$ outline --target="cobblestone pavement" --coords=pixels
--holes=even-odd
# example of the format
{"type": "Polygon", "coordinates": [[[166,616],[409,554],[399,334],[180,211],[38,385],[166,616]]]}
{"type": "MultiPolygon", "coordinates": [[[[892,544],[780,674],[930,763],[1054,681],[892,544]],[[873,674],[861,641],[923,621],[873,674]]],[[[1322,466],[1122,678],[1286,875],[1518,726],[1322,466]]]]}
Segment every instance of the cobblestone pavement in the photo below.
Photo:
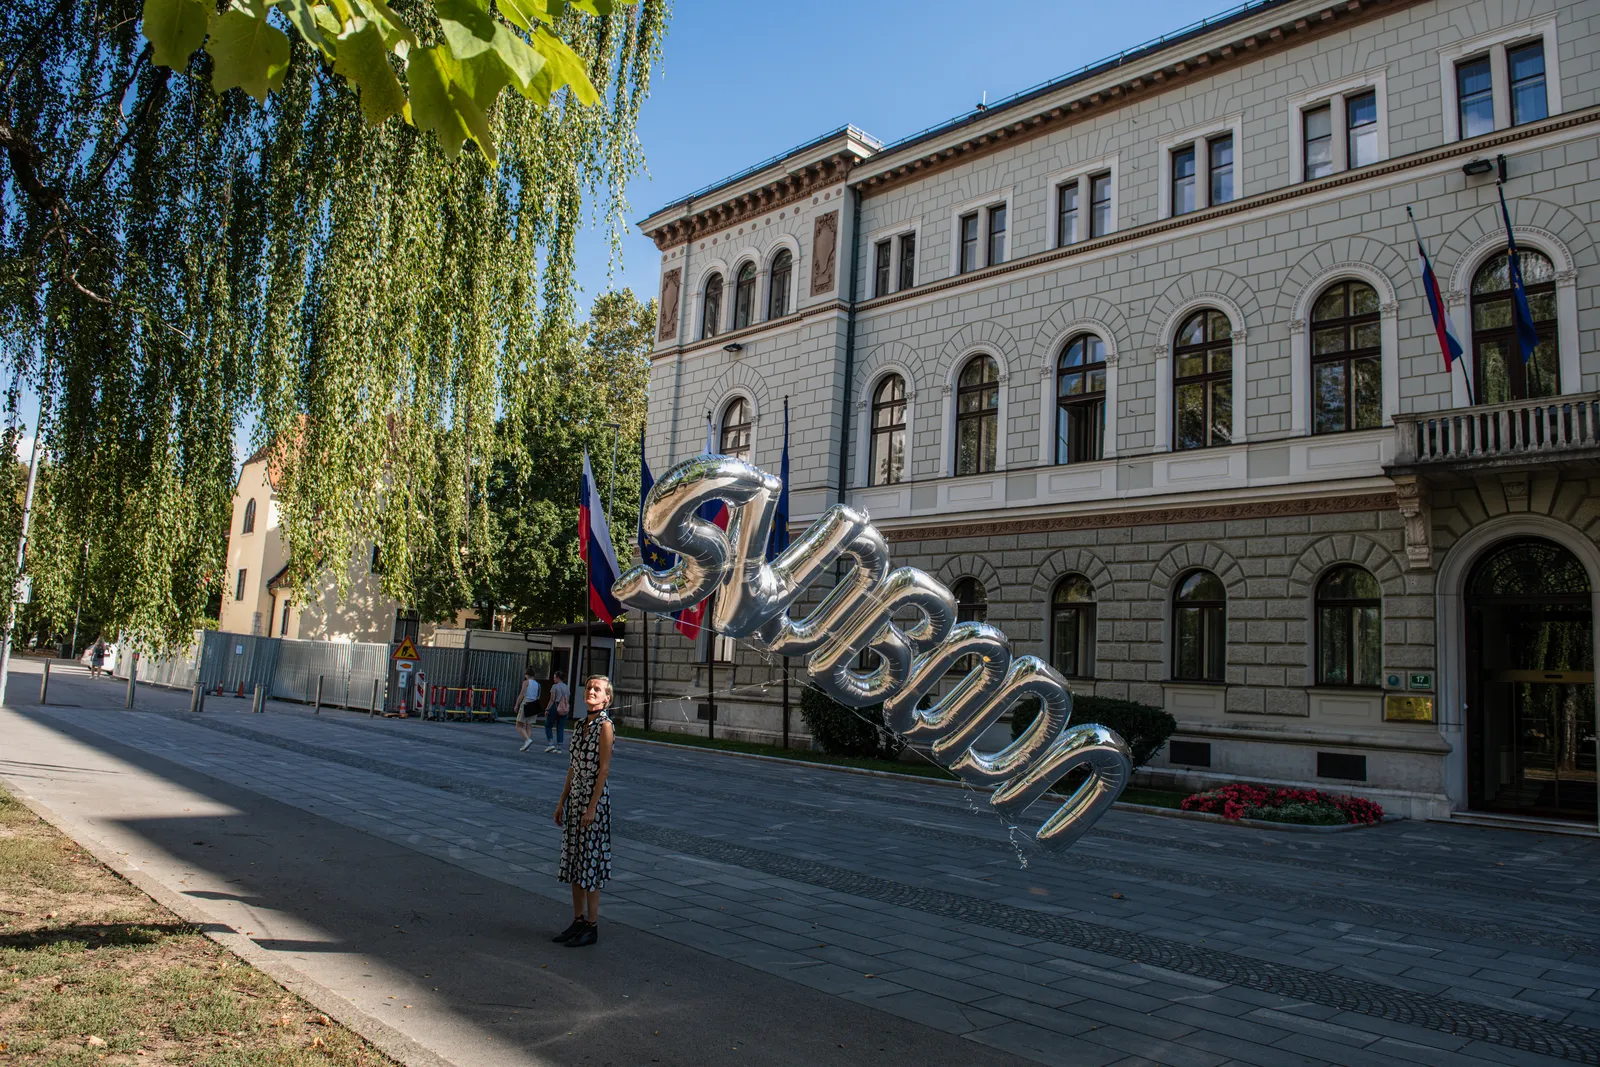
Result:
{"type": "MultiPolygon", "coordinates": [[[[1038,853],[1011,839],[977,794],[961,789],[624,740],[617,749],[612,781],[616,877],[606,894],[609,919],[1032,1061],[1068,1064],[1413,1064],[1600,1063],[1600,840],[1408,821],[1338,835],[1267,832],[1116,811],[1065,854],[1038,853]]],[[[141,690],[141,712],[21,707],[31,721],[83,730],[506,884],[550,895],[559,833],[548,820],[566,768],[560,756],[519,752],[509,727],[386,720],[277,704],[252,717],[244,700],[212,699],[200,717],[186,713],[186,695],[141,690]]]]}

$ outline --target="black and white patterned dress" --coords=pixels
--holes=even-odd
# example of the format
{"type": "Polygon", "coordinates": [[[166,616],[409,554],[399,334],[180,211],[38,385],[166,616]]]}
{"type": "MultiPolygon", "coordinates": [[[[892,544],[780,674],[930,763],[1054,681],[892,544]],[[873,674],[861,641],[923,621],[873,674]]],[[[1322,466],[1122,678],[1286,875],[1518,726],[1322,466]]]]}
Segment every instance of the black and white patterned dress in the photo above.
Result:
{"type": "Polygon", "coordinates": [[[598,773],[601,741],[604,724],[610,721],[604,711],[590,716],[575,728],[570,745],[572,780],[563,819],[563,843],[558,875],[560,881],[576,884],[588,891],[599,891],[611,877],[611,850],[609,816],[609,783],[602,790],[593,823],[588,828],[582,827],[582,815],[587,809],[598,773]]]}

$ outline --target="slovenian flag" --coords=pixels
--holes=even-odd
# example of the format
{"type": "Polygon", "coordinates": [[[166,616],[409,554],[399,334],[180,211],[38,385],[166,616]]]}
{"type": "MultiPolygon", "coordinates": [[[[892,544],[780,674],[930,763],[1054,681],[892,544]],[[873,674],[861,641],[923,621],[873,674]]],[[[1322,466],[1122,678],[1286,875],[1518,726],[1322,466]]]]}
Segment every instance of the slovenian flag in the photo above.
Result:
{"type": "MultiPolygon", "coordinates": [[[[702,632],[707,601],[703,600],[697,604],[673,613],[676,627],[685,637],[695,641],[702,632]]],[[[697,517],[710,522],[726,533],[731,516],[726,504],[720,500],[710,500],[697,509],[697,517]]],[[[712,439],[713,430],[709,413],[707,419],[707,434],[705,454],[713,453],[712,439]]]]}
{"type": "Polygon", "coordinates": [[[1447,373],[1451,370],[1454,361],[1462,356],[1464,349],[1456,335],[1446,311],[1437,281],[1414,215],[1412,219],[1421,266],[1422,283],[1437,337],[1440,344],[1447,373]]]}
{"type": "Polygon", "coordinates": [[[583,456],[579,527],[580,555],[586,565],[589,603],[598,621],[612,625],[624,610],[614,596],[611,589],[620,574],[604,511],[599,506],[597,489],[586,449],[583,456]]]}

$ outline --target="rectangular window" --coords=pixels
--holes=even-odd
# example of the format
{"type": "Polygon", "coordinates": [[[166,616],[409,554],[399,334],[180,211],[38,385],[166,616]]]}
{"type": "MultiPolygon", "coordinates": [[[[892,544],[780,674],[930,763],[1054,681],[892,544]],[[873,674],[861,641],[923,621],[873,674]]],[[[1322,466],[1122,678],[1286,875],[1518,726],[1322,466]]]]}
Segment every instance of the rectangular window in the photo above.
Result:
{"type": "Polygon", "coordinates": [[[1058,227],[1057,234],[1057,247],[1064,246],[1078,240],[1078,212],[1079,182],[1071,181],[1058,187],[1057,194],[1058,227]]]}
{"type": "Polygon", "coordinates": [[[1305,180],[1315,180],[1333,173],[1331,105],[1325,104],[1304,112],[1303,120],[1305,180]]]}
{"type": "Polygon", "coordinates": [[[1347,149],[1348,167],[1353,168],[1365,166],[1378,161],[1377,92],[1370,90],[1346,98],[1347,149]]]}
{"type": "Polygon", "coordinates": [[[419,637],[420,617],[418,611],[403,609],[397,609],[393,633],[393,643],[397,644],[408,637],[414,641],[419,637]]]}
{"type": "Polygon", "coordinates": [[[975,269],[977,264],[979,229],[979,217],[976,212],[960,217],[959,226],[959,254],[958,273],[965,273],[975,269]]]}
{"type": "Polygon", "coordinates": [[[1110,232],[1113,222],[1111,214],[1112,176],[1109,171],[1101,174],[1090,176],[1090,237],[1100,237],[1110,232]]]}
{"type": "Polygon", "coordinates": [[[915,252],[916,238],[914,232],[901,235],[899,239],[899,275],[898,286],[900,290],[908,289],[914,286],[915,264],[915,252]]]}
{"type": "Polygon", "coordinates": [[[891,264],[892,243],[888,240],[883,240],[876,243],[875,253],[874,296],[883,296],[890,292],[891,264]]]}
{"type": "Polygon", "coordinates": [[[247,569],[240,568],[237,574],[235,598],[237,602],[244,600],[245,593],[247,569]]]}
{"type": "Polygon", "coordinates": [[[1175,216],[1194,211],[1196,204],[1195,196],[1196,160],[1195,145],[1190,145],[1173,151],[1171,155],[1171,214],[1175,216]]]}
{"type": "MultiPolygon", "coordinates": [[[[1490,58],[1486,55],[1459,63],[1456,68],[1460,135],[1463,140],[1494,131],[1493,94],[1490,58]]],[[[1543,80],[1541,75],[1540,86],[1542,92],[1543,80]]]]}
{"type": "Polygon", "coordinates": [[[370,564],[370,573],[377,575],[381,575],[384,573],[381,552],[381,547],[376,543],[372,546],[370,564]]]}
{"type": "Polygon", "coordinates": [[[988,209],[988,254],[987,265],[992,266],[1004,261],[1006,248],[1006,208],[1003,204],[988,209]]]}
{"type": "Polygon", "coordinates": [[[280,626],[280,636],[287,636],[289,625],[291,605],[287,601],[283,607],[280,626]]]}
{"type": "Polygon", "coordinates": [[[1521,124],[1546,118],[1548,114],[1546,87],[1544,47],[1542,39],[1507,50],[1507,62],[1510,82],[1512,124],[1521,124]]]}
{"type": "Polygon", "coordinates": [[[1234,198],[1234,147],[1232,134],[1214,138],[1208,142],[1209,160],[1209,204],[1213,205],[1230,201],[1234,198]]]}

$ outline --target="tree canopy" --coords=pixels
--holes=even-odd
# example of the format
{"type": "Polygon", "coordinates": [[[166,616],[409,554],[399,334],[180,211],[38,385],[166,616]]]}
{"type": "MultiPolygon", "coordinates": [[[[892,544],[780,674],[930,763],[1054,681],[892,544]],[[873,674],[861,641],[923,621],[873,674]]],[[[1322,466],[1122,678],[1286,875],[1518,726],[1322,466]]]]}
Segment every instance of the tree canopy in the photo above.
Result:
{"type": "Polygon", "coordinates": [[[81,587],[106,625],[163,643],[182,639],[220,582],[240,427],[277,446],[283,526],[296,579],[341,566],[363,541],[382,541],[387,589],[404,602],[433,605],[470,599],[498,542],[489,513],[495,471],[526,466],[541,435],[562,434],[561,417],[585,403],[569,368],[589,351],[575,322],[574,240],[588,210],[617,236],[627,181],[642,165],[634,127],[665,29],[664,0],[629,5],[555,0],[327,0],[205,2],[18,0],[0,6],[0,339],[9,365],[12,412],[24,387],[40,396],[48,475],[30,567],[42,605],[66,618],[81,587]],[[262,80],[238,74],[258,52],[274,56],[262,80]],[[518,63],[523,77],[495,84],[494,64],[518,63]],[[381,62],[402,90],[385,104],[381,62]],[[149,14],[175,16],[177,28],[147,25],[149,14]],[[456,154],[468,138],[483,150],[456,154]],[[438,128],[453,113],[463,127],[438,128]]]}

